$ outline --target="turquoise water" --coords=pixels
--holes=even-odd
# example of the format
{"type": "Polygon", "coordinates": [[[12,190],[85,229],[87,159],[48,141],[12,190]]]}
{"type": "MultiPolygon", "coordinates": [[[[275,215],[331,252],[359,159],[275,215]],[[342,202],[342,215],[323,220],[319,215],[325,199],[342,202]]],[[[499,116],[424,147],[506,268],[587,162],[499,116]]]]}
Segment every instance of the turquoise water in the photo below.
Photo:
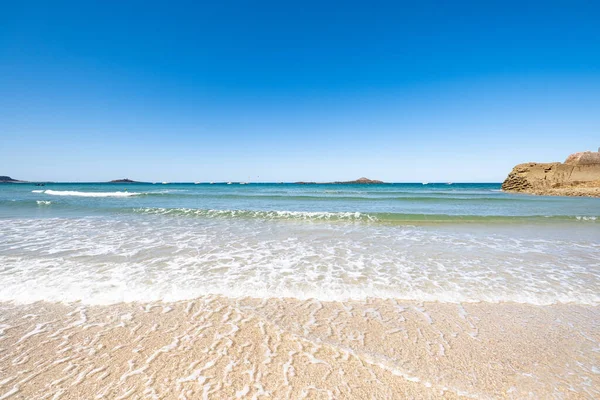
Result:
{"type": "Polygon", "coordinates": [[[394,223],[444,221],[442,222],[505,221],[565,220],[582,219],[593,220],[600,215],[599,199],[555,197],[543,197],[502,193],[497,183],[440,184],[330,185],[269,184],[134,184],[60,183],[39,187],[29,184],[12,184],[0,186],[0,217],[45,217],[111,215],[133,213],[160,213],[174,215],[217,215],[216,211],[231,211],[230,216],[264,218],[276,217],[276,212],[288,211],[301,214],[286,213],[280,217],[318,219],[321,213],[329,219],[351,219],[358,212],[364,220],[394,223]]]}
{"type": "Polygon", "coordinates": [[[39,300],[111,303],[122,301],[177,300],[211,293],[233,296],[317,298],[331,300],[374,297],[440,301],[512,301],[539,304],[568,303],[596,304],[600,303],[600,199],[532,196],[502,193],[497,183],[463,184],[306,185],[292,184],[126,184],[62,183],[39,187],[32,184],[0,184],[0,300],[27,302],[39,300]]]}

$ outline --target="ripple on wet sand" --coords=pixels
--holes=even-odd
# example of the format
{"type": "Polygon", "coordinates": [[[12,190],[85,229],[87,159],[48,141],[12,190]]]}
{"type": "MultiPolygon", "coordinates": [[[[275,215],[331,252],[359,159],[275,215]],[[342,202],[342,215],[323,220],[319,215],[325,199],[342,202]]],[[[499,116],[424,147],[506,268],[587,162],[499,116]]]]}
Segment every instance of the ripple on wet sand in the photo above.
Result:
{"type": "Polygon", "coordinates": [[[592,398],[600,396],[600,376],[596,373],[600,360],[599,308],[573,305],[537,306],[508,303],[457,304],[400,302],[389,300],[328,302],[275,299],[234,299],[213,296],[175,303],[134,303],[105,306],[62,305],[54,303],[19,305],[0,303],[0,399],[17,398],[130,398],[149,397],[190,399],[203,398],[386,398],[535,397],[592,398]]]}

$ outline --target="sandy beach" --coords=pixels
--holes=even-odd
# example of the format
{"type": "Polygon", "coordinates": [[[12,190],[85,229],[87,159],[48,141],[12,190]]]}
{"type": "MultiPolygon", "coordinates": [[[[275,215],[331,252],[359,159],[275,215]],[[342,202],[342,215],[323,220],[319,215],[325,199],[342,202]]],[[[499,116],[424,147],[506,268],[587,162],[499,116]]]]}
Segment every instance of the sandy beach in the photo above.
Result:
{"type": "Polygon", "coordinates": [[[135,191],[111,184],[56,184],[43,190],[28,184],[13,185],[0,191],[0,338],[0,400],[41,399],[442,399],[600,399],[600,240],[596,199],[525,196],[501,192],[499,184],[476,184],[305,185],[251,184],[246,185],[138,184],[135,191]]]}
{"type": "Polygon", "coordinates": [[[212,296],[174,303],[125,303],[107,306],[65,305],[43,302],[26,305],[0,303],[0,399],[97,399],[300,398],[323,399],[364,398],[597,398],[600,394],[600,330],[599,307],[570,305],[538,306],[510,303],[422,303],[379,299],[362,301],[322,302],[311,300],[231,298],[212,296]]]}
{"type": "Polygon", "coordinates": [[[3,2],[0,12],[0,234],[0,400],[270,400],[600,399],[600,1],[564,2],[284,2],[102,2],[3,2]]]}

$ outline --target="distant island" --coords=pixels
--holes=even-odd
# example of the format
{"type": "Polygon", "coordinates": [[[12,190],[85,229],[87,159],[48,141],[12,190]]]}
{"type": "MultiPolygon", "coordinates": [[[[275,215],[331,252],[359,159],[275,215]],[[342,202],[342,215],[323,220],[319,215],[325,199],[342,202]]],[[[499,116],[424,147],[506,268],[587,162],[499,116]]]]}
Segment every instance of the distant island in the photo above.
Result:
{"type": "Polygon", "coordinates": [[[109,183],[141,183],[136,181],[134,181],[126,178],[124,179],[119,179],[110,181],[109,183]]]}
{"type": "MultiPolygon", "coordinates": [[[[321,182],[294,182],[297,184],[382,184],[386,182],[378,180],[373,180],[363,177],[356,180],[350,181],[321,182]]],[[[8,176],[0,176],[0,183],[28,183],[28,181],[23,181],[14,179],[8,176]]],[[[123,178],[109,181],[108,183],[145,183],[143,182],[135,181],[127,178],[123,178]]],[[[244,182],[239,184],[245,184],[244,182]]]]}
{"type": "Polygon", "coordinates": [[[21,183],[26,181],[24,181],[16,180],[8,176],[0,176],[0,183],[21,183]]]}
{"type": "Polygon", "coordinates": [[[600,197],[600,152],[587,151],[572,154],[562,163],[558,162],[550,163],[526,163],[515,166],[501,186],[503,191],[552,196],[571,196],[600,197]]]}
{"type": "Polygon", "coordinates": [[[381,184],[385,183],[385,182],[378,180],[373,180],[363,177],[356,180],[350,181],[346,181],[324,182],[294,182],[297,184],[381,184]]]}

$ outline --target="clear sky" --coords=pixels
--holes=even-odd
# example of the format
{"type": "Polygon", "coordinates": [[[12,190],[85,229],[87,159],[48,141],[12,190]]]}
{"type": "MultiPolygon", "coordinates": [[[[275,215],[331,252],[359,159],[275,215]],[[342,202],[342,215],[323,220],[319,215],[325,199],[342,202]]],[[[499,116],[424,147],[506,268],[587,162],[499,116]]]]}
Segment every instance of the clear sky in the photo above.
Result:
{"type": "Polygon", "coordinates": [[[216,1],[170,2],[100,1],[0,1],[0,174],[28,180],[101,181],[125,177],[150,181],[244,181],[347,180],[363,176],[390,181],[501,181],[515,164],[529,161],[562,161],[571,152],[597,149],[600,144],[600,2],[596,1],[409,1],[336,1],[216,1]]]}

